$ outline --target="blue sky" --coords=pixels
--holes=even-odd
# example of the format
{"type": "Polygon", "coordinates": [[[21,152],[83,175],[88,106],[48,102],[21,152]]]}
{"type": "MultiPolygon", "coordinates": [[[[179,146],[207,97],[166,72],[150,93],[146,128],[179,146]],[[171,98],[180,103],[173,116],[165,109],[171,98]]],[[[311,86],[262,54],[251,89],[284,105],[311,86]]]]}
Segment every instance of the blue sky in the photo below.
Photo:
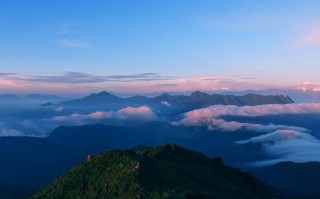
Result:
{"type": "Polygon", "coordinates": [[[133,92],[182,91],[198,89],[207,90],[222,89],[237,90],[295,86],[307,81],[317,84],[320,70],[320,1],[278,0],[271,1],[221,0],[96,0],[89,1],[84,0],[0,0],[0,93],[10,92],[15,93],[41,92],[64,93],[76,88],[77,92],[86,92],[102,90],[108,90],[116,92],[133,92]]]}

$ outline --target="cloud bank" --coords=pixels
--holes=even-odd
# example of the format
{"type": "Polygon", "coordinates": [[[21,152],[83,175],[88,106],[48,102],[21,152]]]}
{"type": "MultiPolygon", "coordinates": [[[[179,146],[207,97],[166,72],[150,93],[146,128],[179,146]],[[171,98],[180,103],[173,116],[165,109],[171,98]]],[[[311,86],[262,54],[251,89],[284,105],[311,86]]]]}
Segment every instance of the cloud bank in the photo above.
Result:
{"type": "Polygon", "coordinates": [[[297,104],[275,105],[243,106],[243,107],[219,105],[211,106],[207,108],[191,111],[184,114],[184,119],[173,123],[174,125],[197,126],[206,126],[210,130],[234,131],[241,130],[260,132],[265,132],[266,134],[261,135],[245,140],[240,140],[234,143],[241,145],[245,145],[250,143],[256,144],[261,146],[261,150],[270,156],[270,159],[250,163],[251,166],[262,166],[274,164],[283,161],[303,162],[316,161],[320,161],[320,141],[317,137],[313,136],[309,130],[301,127],[270,124],[266,125],[247,123],[242,123],[234,121],[226,121],[218,117],[223,116],[242,116],[253,117],[270,115],[293,114],[303,114],[320,113],[320,104],[297,104]]]}
{"type": "Polygon", "coordinates": [[[255,124],[234,122],[235,121],[229,122],[218,118],[221,116],[242,116],[253,117],[270,115],[293,114],[299,114],[320,113],[320,104],[311,103],[309,104],[287,104],[283,105],[277,104],[264,105],[252,106],[242,106],[242,107],[230,105],[217,105],[211,106],[207,108],[194,110],[184,114],[184,118],[180,121],[172,123],[176,125],[195,126],[208,126],[209,129],[218,129],[228,131],[234,131],[243,128],[250,130],[257,131],[270,131],[266,129],[272,130],[290,128],[300,128],[298,127],[291,127],[283,125],[275,125],[271,124],[266,126],[266,125],[255,124]]]}
{"type": "Polygon", "coordinates": [[[303,131],[285,130],[278,130],[273,132],[255,137],[245,140],[237,141],[236,144],[243,145],[251,143],[261,145],[263,151],[270,155],[272,157],[268,160],[253,162],[249,164],[255,166],[262,166],[269,165],[284,161],[303,162],[316,161],[320,162],[320,143],[319,139],[308,133],[303,131]]]}
{"type": "Polygon", "coordinates": [[[24,119],[25,120],[21,120],[3,121],[5,120],[0,121],[0,137],[13,136],[24,136],[41,137],[46,136],[52,126],[45,121],[40,119],[36,120],[24,119]]]}
{"type": "Polygon", "coordinates": [[[79,114],[75,113],[70,115],[64,116],[58,116],[51,119],[55,122],[66,122],[79,125],[91,122],[101,121],[103,120],[114,119],[124,121],[122,120],[137,121],[142,121],[144,122],[157,120],[159,118],[158,117],[149,106],[141,106],[136,108],[134,107],[127,107],[119,110],[115,112],[111,111],[106,112],[104,111],[98,111],[88,114],[79,114]]]}
{"type": "Polygon", "coordinates": [[[10,127],[5,123],[1,121],[0,122],[0,137],[11,136],[23,136],[24,134],[24,133],[16,129],[14,129],[10,127]]]}
{"type": "MultiPolygon", "coordinates": [[[[44,76],[39,75],[37,76],[27,75],[23,75],[12,77],[11,78],[11,79],[16,80],[21,80],[29,82],[35,82],[58,83],[67,83],[71,84],[86,83],[91,83],[114,82],[123,82],[144,81],[148,81],[165,80],[174,79],[174,77],[164,76],[161,75],[156,73],[142,73],[123,75],[95,75],[86,73],[78,72],[64,72],[64,73],[56,75],[44,76]]],[[[0,76],[7,76],[11,74],[10,73],[2,74],[0,72],[0,76]]]]}

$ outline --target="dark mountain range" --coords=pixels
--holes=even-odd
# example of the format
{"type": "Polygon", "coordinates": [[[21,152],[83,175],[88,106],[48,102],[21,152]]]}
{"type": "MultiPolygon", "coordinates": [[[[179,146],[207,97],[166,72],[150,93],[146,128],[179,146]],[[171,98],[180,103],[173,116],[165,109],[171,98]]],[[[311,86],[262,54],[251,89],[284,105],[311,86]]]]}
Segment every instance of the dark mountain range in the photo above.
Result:
{"type": "Polygon", "coordinates": [[[259,95],[287,95],[291,97],[296,103],[320,103],[320,92],[316,91],[308,90],[297,89],[293,88],[294,89],[287,88],[289,89],[272,89],[258,90],[254,90],[234,91],[230,91],[222,92],[219,94],[228,95],[234,95],[238,96],[245,95],[251,93],[259,95]]]}
{"type": "Polygon", "coordinates": [[[211,95],[199,91],[193,92],[190,96],[162,94],[162,95],[151,98],[149,98],[142,96],[135,96],[127,98],[121,98],[104,91],[100,93],[96,94],[92,94],[84,98],[67,101],[62,102],[63,105],[76,106],[99,106],[114,105],[125,104],[125,106],[131,105],[132,106],[146,105],[153,106],[164,106],[164,104],[167,106],[177,106],[183,108],[189,109],[200,108],[206,107],[212,105],[235,105],[239,106],[250,105],[273,104],[282,104],[295,103],[289,96],[278,95],[274,96],[265,96],[253,94],[248,94],[243,96],[225,95],[215,94],[211,95]]]}
{"type": "Polygon", "coordinates": [[[306,196],[314,197],[320,195],[320,163],[318,162],[301,163],[287,162],[283,162],[276,164],[269,167],[261,168],[256,170],[250,171],[261,180],[270,185],[277,188],[280,192],[288,196],[301,196],[305,197],[306,196]]]}
{"type": "Polygon", "coordinates": [[[220,159],[210,159],[199,153],[185,149],[173,144],[168,144],[162,147],[140,147],[135,150],[117,151],[109,151],[99,154],[93,158],[89,157],[86,162],[75,167],[65,175],[56,181],[50,186],[37,194],[32,198],[36,199],[74,198],[148,198],[152,199],[161,198],[170,198],[174,199],[185,198],[218,198],[231,199],[235,198],[242,199],[266,199],[279,198],[278,194],[257,180],[252,176],[230,167],[225,166],[220,159]]]}

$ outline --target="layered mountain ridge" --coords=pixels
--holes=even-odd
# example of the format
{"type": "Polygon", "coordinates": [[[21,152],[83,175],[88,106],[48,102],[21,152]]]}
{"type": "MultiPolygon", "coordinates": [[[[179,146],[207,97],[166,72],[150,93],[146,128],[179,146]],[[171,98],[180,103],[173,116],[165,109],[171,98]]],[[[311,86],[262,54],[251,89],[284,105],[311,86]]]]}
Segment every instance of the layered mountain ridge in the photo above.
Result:
{"type": "Polygon", "coordinates": [[[272,95],[266,96],[254,94],[247,94],[243,96],[226,95],[216,94],[209,95],[209,94],[200,91],[192,92],[190,96],[180,95],[170,95],[166,93],[152,98],[150,98],[143,96],[135,96],[126,98],[122,98],[111,94],[105,91],[99,93],[90,95],[83,98],[61,102],[63,105],[78,106],[93,106],[104,105],[110,103],[118,104],[121,103],[132,105],[160,105],[165,103],[168,106],[190,106],[194,108],[199,108],[208,106],[213,105],[235,105],[239,106],[250,105],[275,104],[289,104],[295,102],[288,96],[278,95],[270,96],[272,95]]]}

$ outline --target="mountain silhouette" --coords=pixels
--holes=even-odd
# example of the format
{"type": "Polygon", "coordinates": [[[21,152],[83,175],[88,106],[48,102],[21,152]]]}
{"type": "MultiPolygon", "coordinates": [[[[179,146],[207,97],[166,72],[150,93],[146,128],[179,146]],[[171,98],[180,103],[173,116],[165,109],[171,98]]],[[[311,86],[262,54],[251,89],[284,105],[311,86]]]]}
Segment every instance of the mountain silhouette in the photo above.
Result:
{"type": "Polygon", "coordinates": [[[117,105],[121,104],[124,106],[135,106],[148,105],[152,107],[155,106],[161,106],[165,103],[170,106],[180,107],[184,110],[189,110],[197,108],[203,108],[212,105],[235,105],[240,106],[251,105],[274,104],[285,104],[294,103],[294,101],[288,96],[279,95],[271,96],[272,95],[266,96],[254,94],[247,94],[243,96],[226,95],[216,94],[209,95],[209,94],[199,91],[195,91],[188,96],[182,95],[170,95],[166,93],[155,97],[150,98],[143,96],[135,96],[126,98],[122,98],[111,94],[104,91],[99,93],[90,95],[83,98],[72,100],[62,102],[63,105],[76,106],[96,106],[117,105]]]}

